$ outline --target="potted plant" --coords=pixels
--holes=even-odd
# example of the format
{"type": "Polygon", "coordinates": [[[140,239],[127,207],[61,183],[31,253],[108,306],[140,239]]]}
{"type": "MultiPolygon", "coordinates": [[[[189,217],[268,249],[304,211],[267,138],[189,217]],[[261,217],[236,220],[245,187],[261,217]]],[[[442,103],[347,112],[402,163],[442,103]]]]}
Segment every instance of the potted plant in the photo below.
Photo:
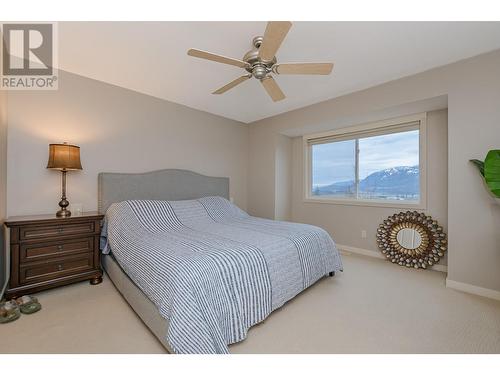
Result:
{"type": "Polygon", "coordinates": [[[476,165],[479,171],[483,178],[485,183],[493,195],[496,199],[497,203],[500,203],[500,150],[490,150],[485,158],[484,162],[480,160],[474,159],[470,161],[476,165]]]}

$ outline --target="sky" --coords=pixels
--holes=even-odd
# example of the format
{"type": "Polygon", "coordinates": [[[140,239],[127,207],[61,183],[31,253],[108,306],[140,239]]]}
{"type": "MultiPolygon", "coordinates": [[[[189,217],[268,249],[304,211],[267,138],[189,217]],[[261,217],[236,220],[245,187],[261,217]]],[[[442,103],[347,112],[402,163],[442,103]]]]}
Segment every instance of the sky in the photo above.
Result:
{"type": "MultiPolygon", "coordinates": [[[[374,172],[388,168],[400,166],[414,166],[419,164],[419,130],[403,132],[359,139],[359,176],[361,180],[374,172]]],[[[313,185],[328,185],[336,182],[354,180],[355,176],[355,140],[313,145],[312,151],[313,167],[312,171],[313,185]]]]}

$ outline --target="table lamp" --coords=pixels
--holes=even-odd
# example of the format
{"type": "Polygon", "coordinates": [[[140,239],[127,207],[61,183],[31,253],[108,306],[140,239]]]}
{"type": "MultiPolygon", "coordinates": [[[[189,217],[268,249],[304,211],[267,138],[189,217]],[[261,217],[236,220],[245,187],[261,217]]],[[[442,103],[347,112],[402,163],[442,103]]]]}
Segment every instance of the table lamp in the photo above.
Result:
{"type": "Polygon", "coordinates": [[[71,216],[71,212],[67,209],[69,202],[66,197],[66,173],[70,170],[82,170],[80,159],[80,147],[64,143],[62,144],[49,144],[49,157],[47,167],[49,169],[54,169],[62,171],[62,196],[59,203],[60,209],[56,214],[57,217],[67,217],[71,216]]]}

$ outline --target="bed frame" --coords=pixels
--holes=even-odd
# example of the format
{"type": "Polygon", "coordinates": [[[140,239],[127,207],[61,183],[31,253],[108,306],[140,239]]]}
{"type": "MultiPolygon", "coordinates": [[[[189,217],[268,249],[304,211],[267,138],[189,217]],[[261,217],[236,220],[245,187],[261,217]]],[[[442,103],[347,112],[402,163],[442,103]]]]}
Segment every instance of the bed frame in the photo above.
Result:
{"type": "MultiPolygon", "coordinates": [[[[134,199],[177,200],[195,199],[207,196],[221,196],[229,199],[229,178],[223,177],[210,177],[186,170],[174,169],[166,169],[144,173],[99,173],[98,178],[98,211],[104,214],[111,203],[134,199]]],[[[158,309],[132,281],[121,268],[112,255],[102,255],[102,266],[115,286],[138,315],[168,351],[172,352],[165,340],[169,322],[159,314],[158,309]]]]}
{"type": "MultiPolygon", "coordinates": [[[[229,178],[205,176],[188,170],[167,169],[143,173],[100,173],[98,177],[98,211],[104,214],[109,206],[113,203],[133,199],[180,200],[195,199],[207,196],[222,196],[229,200],[229,178]]],[[[166,337],[169,321],[160,315],[156,307],[125,273],[112,255],[102,255],[101,263],[107,275],[121,294],[141,319],[169,352],[173,352],[166,341],[166,337]]],[[[329,277],[334,276],[334,272],[330,272],[329,277]]]]}
{"type": "Polygon", "coordinates": [[[143,173],[99,173],[98,178],[98,208],[99,212],[104,214],[108,208],[112,203],[119,202],[126,200],[137,199],[170,200],[181,200],[196,199],[207,196],[221,196],[229,200],[229,178],[225,177],[212,177],[199,174],[191,171],[178,169],[165,169],[143,173]]]}

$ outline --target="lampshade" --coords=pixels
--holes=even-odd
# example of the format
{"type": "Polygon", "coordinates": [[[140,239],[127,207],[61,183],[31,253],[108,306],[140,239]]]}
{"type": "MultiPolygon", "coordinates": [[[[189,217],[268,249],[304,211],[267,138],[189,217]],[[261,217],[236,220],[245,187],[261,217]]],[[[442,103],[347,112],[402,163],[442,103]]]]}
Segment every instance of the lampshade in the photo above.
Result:
{"type": "Polygon", "coordinates": [[[80,160],[80,147],[65,143],[61,144],[49,144],[49,157],[48,161],[47,168],[53,169],[64,170],[81,170],[82,168],[80,160]]]}

